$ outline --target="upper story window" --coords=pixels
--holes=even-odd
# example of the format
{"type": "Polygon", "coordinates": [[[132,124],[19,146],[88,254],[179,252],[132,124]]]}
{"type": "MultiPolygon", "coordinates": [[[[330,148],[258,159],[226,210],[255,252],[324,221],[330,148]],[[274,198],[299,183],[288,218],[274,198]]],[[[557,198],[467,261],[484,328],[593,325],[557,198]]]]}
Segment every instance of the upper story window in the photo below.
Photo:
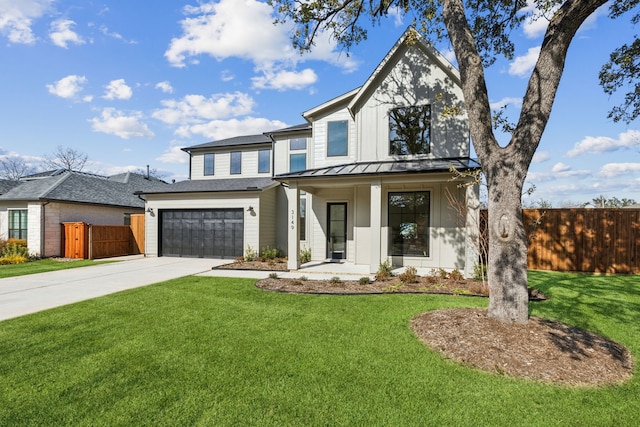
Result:
{"type": "Polygon", "coordinates": [[[207,153],[205,154],[204,155],[204,175],[206,176],[210,176],[214,175],[214,163],[215,157],[213,153],[207,153]]]}
{"type": "Polygon", "coordinates": [[[270,171],[270,151],[272,150],[266,149],[262,149],[258,151],[258,173],[269,173],[270,171]]]}
{"type": "Polygon", "coordinates": [[[327,123],[327,156],[346,156],[348,153],[348,121],[333,121],[327,123]]]}
{"type": "Polygon", "coordinates": [[[289,172],[294,172],[301,171],[306,169],[306,158],[307,138],[296,138],[294,139],[290,139],[289,144],[290,157],[289,168],[289,172]]]}
{"type": "Polygon", "coordinates": [[[9,216],[8,220],[9,224],[8,231],[8,237],[11,238],[18,239],[27,240],[27,224],[28,210],[26,209],[10,210],[8,212],[9,216]]]}
{"type": "Polygon", "coordinates": [[[426,154],[430,153],[430,120],[431,110],[430,105],[422,105],[420,106],[414,106],[394,108],[389,111],[389,127],[390,155],[411,155],[426,154]]]}
{"type": "Polygon", "coordinates": [[[242,153],[239,151],[234,151],[230,153],[230,174],[241,174],[241,165],[242,153]]]}

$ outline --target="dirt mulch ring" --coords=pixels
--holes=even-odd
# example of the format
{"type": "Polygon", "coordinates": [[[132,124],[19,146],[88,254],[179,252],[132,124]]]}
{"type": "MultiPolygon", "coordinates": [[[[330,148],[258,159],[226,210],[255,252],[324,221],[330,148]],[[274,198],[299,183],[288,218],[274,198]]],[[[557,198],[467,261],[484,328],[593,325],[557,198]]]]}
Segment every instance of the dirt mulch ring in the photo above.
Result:
{"type": "Polygon", "coordinates": [[[235,262],[219,266],[217,269],[240,270],[280,271],[288,271],[287,263],[285,259],[279,258],[269,261],[249,261],[235,262]]]}
{"type": "Polygon", "coordinates": [[[411,326],[414,332],[425,344],[445,357],[462,364],[503,375],[571,386],[599,386],[620,383],[632,377],[634,364],[633,357],[624,346],[597,335],[551,320],[532,317],[526,325],[505,323],[489,318],[485,309],[447,309],[424,313],[412,319],[411,326]]]}
{"type": "MultiPolygon", "coordinates": [[[[412,329],[421,341],[444,357],[465,365],[501,375],[526,379],[567,386],[602,386],[624,382],[632,376],[634,364],[633,357],[624,346],[597,335],[551,320],[532,317],[526,325],[499,322],[487,316],[487,310],[475,309],[449,309],[428,312],[415,317],[411,322],[412,329]]],[[[428,293],[487,296],[489,291],[479,282],[468,280],[436,279],[432,277],[420,277],[418,283],[402,284],[397,278],[375,281],[364,285],[354,281],[304,280],[299,279],[269,278],[258,281],[255,286],[266,290],[296,293],[333,294],[428,293]]],[[[530,295],[532,301],[541,301],[547,298],[535,290],[530,295]]]]}

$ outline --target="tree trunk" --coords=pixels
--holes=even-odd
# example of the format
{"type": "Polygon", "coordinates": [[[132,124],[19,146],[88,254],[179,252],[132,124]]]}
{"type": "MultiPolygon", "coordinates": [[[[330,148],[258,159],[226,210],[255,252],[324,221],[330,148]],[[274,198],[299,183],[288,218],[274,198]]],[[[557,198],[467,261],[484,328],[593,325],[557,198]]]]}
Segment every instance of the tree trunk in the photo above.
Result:
{"type": "Polygon", "coordinates": [[[521,199],[523,180],[517,176],[522,173],[502,167],[494,177],[488,178],[488,191],[489,195],[488,210],[489,251],[488,256],[489,317],[506,322],[526,323],[528,319],[527,243],[526,235],[522,219],[521,199]]]}

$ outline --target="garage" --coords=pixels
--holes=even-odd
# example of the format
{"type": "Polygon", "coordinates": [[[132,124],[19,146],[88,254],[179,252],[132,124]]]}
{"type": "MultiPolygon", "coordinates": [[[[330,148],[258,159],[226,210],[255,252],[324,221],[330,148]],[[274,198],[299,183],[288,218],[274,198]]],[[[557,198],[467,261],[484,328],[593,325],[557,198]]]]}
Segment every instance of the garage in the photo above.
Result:
{"type": "Polygon", "coordinates": [[[244,210],[240,209],[205,209],[183,210],[159,210],[159,229],[159,255],[164,256],[210,258],[224,258],[233,259],[243,255],[244,241],[244,210]]]}

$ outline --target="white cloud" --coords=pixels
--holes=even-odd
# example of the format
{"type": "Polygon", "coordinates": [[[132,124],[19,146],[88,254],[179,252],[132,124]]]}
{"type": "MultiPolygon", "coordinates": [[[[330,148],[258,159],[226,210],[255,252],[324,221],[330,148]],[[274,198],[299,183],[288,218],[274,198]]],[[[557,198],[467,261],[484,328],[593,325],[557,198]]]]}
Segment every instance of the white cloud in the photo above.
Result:
{"type": "Polygon", "coordinates": [[[530,171],[527,175],[527,180],[535,184],[557,180],[568,179],[583,178],[592,175],[592,172],[588,170],[574,170],[569,166],[562,163],[558,163],[553,166],[551,171],[534,172],[530,171]]]}
{"type": "Polygon", "coordinates": [[[125,115],[124,113],[113,108],[104,108],[99,118],[94,118],[89,121],[92,123],[92,129],[97,132],[116,135],[121,138],[126,139],[133,137],[143,137],[150,138],[155,135],[145,124],[141,122],[143,115],[139,112],[134,112],[129,115],[125,115]]]}
{"type": "Polygon", "coordinates": [[[587,136],[581,141],[575,144],[573,149],[566,153],[567,157],[575,157],[586,153],[597,154],[616,151],[616,150],[640,146],[640,130],[630,130],[619,135],[617,140],[609,137],[595,137],[587,136]]]}
{"type": "Polygon", "coordinates": [[[559,162],[560,163],[556,163],[552,168],[552,173],[556,173],[557,174],[562,172],[566,172],[571,170],[571,167],[563,163],[559,162]]]}
{"type": "Polygon", "coordinates": [[[221,72],[221,77],[220,77],[222,81],[227,82],[231,81],[235,79],[235,77],[232,71],[227,69],[221,72]]]}
{"type": "Polygon", "coordinates": [[[189,157],[182,149],[185,145],[177,145],[173,142],[168,149],[163,152],[160,156],[154,159],[162,163],[168,163],[187,164],[189,157]]]}
{"type": "Polygon", "coordinates": [[[239,92],[233,93],[217,94],[207,98],[201,95],[187,95],[181,100],[165,100],[160,103],[165,107],[156,111],[151,115],[155,118],[167,124],[177,124],[182,125],[186,124],[201,123],[207,120],[216,120],[250,114],[253,109],[255,104],[253,98],[246,94],[239,92]]]}
{"type": "Polygon", "coordinates": [[[68,43],[71,43],[79,45],[86,42],[75,32],[70,28],[76,23],[73,21],[60,19],[52,22],[49,36],[55,45],[64,48],[68,48],[68,43]]]}
{"type": "Polygon", "coordinates": [[[621,175],[630,174],[640,172],[640,163],[610,163],[604,165],[600,170],[599,175],[605,177],[613,177],[621,175]]]}
{"type": "Polygon", "coordinates": [[[286,127],[286,123],[276,120],[271,120],[263,118],[246,117],[242,119],[218,120],[213,120],[205,123],[188,126],[182,126],[175,133],[181,137],[190,137],[194,135],[200,135],[208,139],[217,140],[243,135],[257,134],[286,127]]]}
{"type": "Polygon", "coordinates": [[[167,93],[173,93],[173,88],[169,82],[167,81],[164,81],[157,83],[155,86],[156,89],[160,89],[162,92],[167,93]]]}
{"type": "Polygon", "coordinates": [[[317,75],[312,69],[308,68],[299,72],[282,70],[276,72],[270,69],[265,70],[263,76],[253,77],[252,79],[254,88],[263,89],[274,89],[282,91],[282,90],[293,89],[299,90],[315,83],[318,79],[317,75]]]}
{"type": "Polygon", "coordinates": [[[404,25],[404,11],[399,7],[395,6],[388,9],[389,16],[393,18],[394,24],[395,27],[399,27],[404,25]]]}
{"type": "Polygon", "coordinates": [[[3,0],[0,3],[0,33],[8,38],[11,43],[26,44],[33,44],[36,39],[31,28],[33,21],[43,16],[50,8],[55,0],[21,0],[17,1],[3,0]]]}
{"type": "Polygon", "coordinates": [[[71,99],[75,97],[78,93],[82,91],[83,85],[87,83],[86,76],[70,75],[59,80],[53,84],[46,85],[50,93],[59,97],[67,99],[71,99]]]}
{"type": "Polygon", "coordinates": [[[496,102],[491,102],[490,104],[490,108],[496,110],[506,107],[510,105],[511,105],[519,109],[522,107],[522,98],[510,97],[506,97],[496,102]]]}
{"type": "Polygon", "coordinates": [[[532,161],[534,163],[541,163],[546,161],[550,159],[551,158],[551,154],[547,151],[537,151],[534,155],[532,161]]]}
{"type": "Polygon", "coordinates": [[[318,60],[331,63],[348,72],[354,71],[358,65],[358,61],[348,55],[342,55],[328,34],[318,34],[315,40],[315,45],[311,52],[301,56],[292,46],[290,36],[293,24],[274,25],[274,9],[266,3],[255,0],[247,0],[240,2],[236,0],[222,0],[193,6],[188,6],[183,9],[188,16],[181,21],[182,35],[172,39],[164,55],[170,64],[177,67],[185,67],[188,62],[197,64],[199,55],[207,55],[219,60],[231,57],[242,58],[253,62],[258,73],[269,70],[275,74],[285,69],[293,69],[298,62],[308,60],[318,60]]]}
{"type": "Polygon", "coordinates": [[[107,86],[105,92],[104,99],[113,100],[127,100],[131,98],[133,93],[131,87],[127,85],[124,79],[119,79],[111,81],[107,86]]]}
{"type": "Polygon", "coordinates": [[[535,65],[538,59],[541,48],[540,46],[529,48],[526,54],[522,56],[516,57],[514,61],[510,64],[508,72],[510,75],[514,75],[522,77],[527,76],[531,72],[535,65]]]}

